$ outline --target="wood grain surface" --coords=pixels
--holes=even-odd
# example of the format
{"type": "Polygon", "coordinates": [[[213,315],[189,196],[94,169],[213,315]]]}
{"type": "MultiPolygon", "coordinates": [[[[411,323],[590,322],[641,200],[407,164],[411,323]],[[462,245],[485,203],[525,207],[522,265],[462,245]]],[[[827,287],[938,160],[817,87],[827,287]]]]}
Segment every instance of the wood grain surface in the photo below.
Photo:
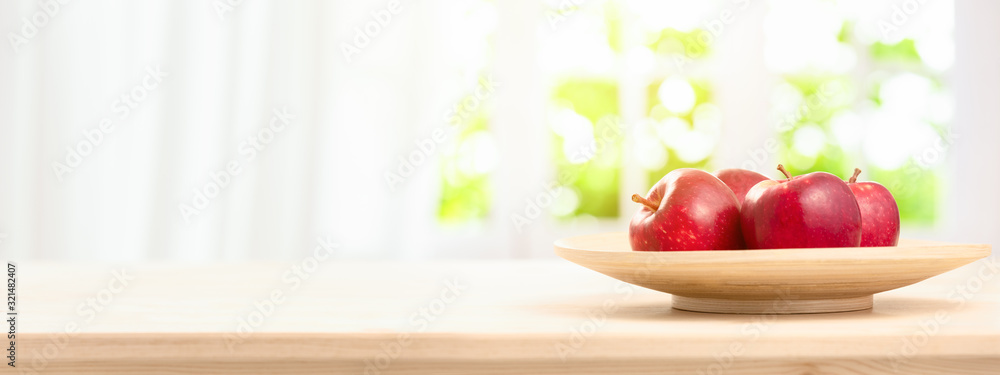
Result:
{"type": "Polygon", "coordinates": [[[731,315],[698,313],[671,309],[671,295],[633,286],[562,260],[416,263],[345,262],[330,258],[309,271],[309,263],[221,265],[212,266],[19,264],[18,369],[4,366],[3,373],[48,374],[301,374],[336,373],[359,374],[629,374],[699,373],[710,374],[997,374],[1000,367],[1000,262],[983,260],[913,285],[878,294],[871,310],[842,313],[801,315],[731,315]]]}

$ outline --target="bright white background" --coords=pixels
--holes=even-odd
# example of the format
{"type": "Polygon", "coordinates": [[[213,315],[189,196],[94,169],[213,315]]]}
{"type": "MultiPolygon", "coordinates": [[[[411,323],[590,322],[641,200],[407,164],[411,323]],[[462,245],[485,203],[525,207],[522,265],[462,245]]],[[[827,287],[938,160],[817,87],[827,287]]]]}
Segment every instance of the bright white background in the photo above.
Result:
{"type": "MultiPolygon", "coordinates": [[[[545,217],[518,231],[508,219],[553,178],[545,116],[545,16],[540,3],[525,0],[498,1],[492,11],[472,2],[427,0],[402,2],[402,11],[349,63],[340,50],[386,1],[244,1],[221,18],[211,1],[68,1],[32,38],[15,50],[8,41],[41,6],[36,2],[0,2],[0,125],[0,249],[3,258],[61,260],[201,260],[298,259],[315,245],[317,236],[334,238],[344,258],[483,258],[551,256],[551,241],[564,235],[623,229],[631,209],[620,220],[563,224],[545,217]],[[473,90],[484,65],[501,85],[491,100],[497,114],[491,126],[496,138],[493,210],[485,221],[465,226],[440,227],[435,221],[439,178],[434,155],[397,189],[389,189],[382,176],[421,139],[446,125],[441,114],[473,90]],[[178,209],[232,160],[238,160],[243,169],[199,215],[187,222],[178,209]],[[106,117],[116,126],[73,171],[58,179],[51,163],[65,161],[67,147],[74,147],[106,117]],[[285,108],[296,117],[251,161],[239,152],[240,144],[266,126],[275,108],[285,108]],[[142,81],[148,67],[158,67],[169,74],[126,118],[114,112],[115,101],[142,81]],[[476,50],[488,33],[495,35],[490,53],[476,50]]],[[[908,229],[904,236],[996,244],[1000,238],[1000,180],[995,163],[999,161],[1000,73],[1000,3],[982,0],[955,3],[955,61],[949,77],[956,103],[953,127],[960,136],[949,153],[944,216],[936,228],[908,229]]],[[[715,165],[737,166],[772,133],[765,121],[772,81],[764,78],[762,26],[767,4],[756,4],[717,41],[718,61],[703,68],[722,78],[718,90],[727,119],[744,119],[740,127],[727,123],[715,155],[715,165]]],[[[642,184],[626,175],[622,191],[644,191],[642,184]]],[[[873,14],[889,14],[891,1],[875,4],[873,14]]]]}

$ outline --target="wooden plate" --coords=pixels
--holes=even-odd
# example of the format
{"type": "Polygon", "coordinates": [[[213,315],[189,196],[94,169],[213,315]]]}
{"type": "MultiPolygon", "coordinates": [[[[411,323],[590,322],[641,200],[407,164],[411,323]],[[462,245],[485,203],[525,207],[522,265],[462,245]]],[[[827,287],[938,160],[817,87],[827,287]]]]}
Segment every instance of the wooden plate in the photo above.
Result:
{"type": "Polygon", "coordinates": [[[784,314],[838,312],[868,309],[872,307],[873,294],[909,285],[988,256],[991,251],[991,245],[949,243],[901,239],[898,247],[780,249],[714,251],[636,252],[630,249],[627,233],[619,232],[574,237],[557,240],[554,244],[556,254],[565,259],[622,281],[673,295],[673,308],[701,312],[757,314],[784,314]]]}

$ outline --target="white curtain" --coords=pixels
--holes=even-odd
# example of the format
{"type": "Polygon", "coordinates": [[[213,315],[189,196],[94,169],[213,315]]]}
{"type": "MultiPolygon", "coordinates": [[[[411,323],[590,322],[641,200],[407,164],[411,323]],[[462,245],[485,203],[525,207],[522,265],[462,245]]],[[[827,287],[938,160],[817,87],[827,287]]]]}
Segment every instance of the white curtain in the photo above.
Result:
{"type": "MultiPolygon", "coordinates": [[[[544,35],[553,36],[542,3],[532,0],[484,2],[466,0],[370,1],[160,0],[40,1],[0,2],[0,211],[0,258],[20,260],[205,261],[300,259],[326,237],[338,244],[338,257],[393,259],[551,257],[551,240],[573,234],[624,229],[630,208],[617,220],[557,222],[544,215],[525,227],[511,226],[511,219],[554,180],[544,111],[548,78],[543,71],[544,35]],[[494,110],[490,126],[500,161],[492,172],[493,207],[485,220],[455,227],[436,224],[440,182],[438,152],[432,154],[396,189],[390,189],[383,175],[439,128],[452,132],[442,115],[475,89],[485,75],[501,84],[489,101],[494,110]]],[[[979,164],[997,159],[995,130],[996,106],[983,104],[997,97],[995,38],[995,5],[985,2],[956,4],[955,125],[962,137],[955,143],[943,224],[936,229],[912,228],[903,235],[970,242],[996,242],[998,174],[979,164]]],[[[742,131],[726,131],[715,154],[722,166],[735,166],[769,129],[763,116],[770,79],[760,63],[719,68],[720,103],[742,131]]],[[[740,57],[721,61],[758,61],[765,4],[759,5],[719,41],[720,53],[740,57]]],[[[629,192],[642,190],[641,173],[627,170],[621,187],[624,204],[629,192]]]]}
{"type": "Polygon", "coordinates": [[[441,114],[473,88],[489,67],[474,49],[495,24],[496,13],[471,2],[325,1],[64,1],[49,0],[0,3],[0,30],[6,33],[0,55],[0,252],[13,259],[205,261],[259,259],[296,259],[313,250],[321,236],[339,243],[340,257],[399,258],[509,256],[505,240],[496,240],[508,227],[466,229],[451,237],[435,226],[437,162],[433,155],[395,190],[388,189],[383,172],[396,168],[397,158],[415,149],[414,141],[446,125],[441,114]],[[482,245],[464,252],[462,239],[482,245]],[[344,43],[360,48],[347,59],[344,43]],[[368,43],[355,39],[366,26],[368,43]]]}

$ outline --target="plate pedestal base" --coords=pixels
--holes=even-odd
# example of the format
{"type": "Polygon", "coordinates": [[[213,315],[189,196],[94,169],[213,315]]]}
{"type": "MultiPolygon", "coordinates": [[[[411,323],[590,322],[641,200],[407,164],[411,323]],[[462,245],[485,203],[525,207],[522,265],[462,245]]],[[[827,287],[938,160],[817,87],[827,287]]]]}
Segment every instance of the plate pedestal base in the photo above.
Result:
{"type": "Polygon", "coordinates": [[[821,313],[844,312],[871,309],[873,305],[873,295],[836,299],[802,300],[784,300],[780,299],[766,300],[744,300],[686,297],[673,295],[673,308],[688,311],[712,313],[743,314],[798,314],[821,313]]]}

